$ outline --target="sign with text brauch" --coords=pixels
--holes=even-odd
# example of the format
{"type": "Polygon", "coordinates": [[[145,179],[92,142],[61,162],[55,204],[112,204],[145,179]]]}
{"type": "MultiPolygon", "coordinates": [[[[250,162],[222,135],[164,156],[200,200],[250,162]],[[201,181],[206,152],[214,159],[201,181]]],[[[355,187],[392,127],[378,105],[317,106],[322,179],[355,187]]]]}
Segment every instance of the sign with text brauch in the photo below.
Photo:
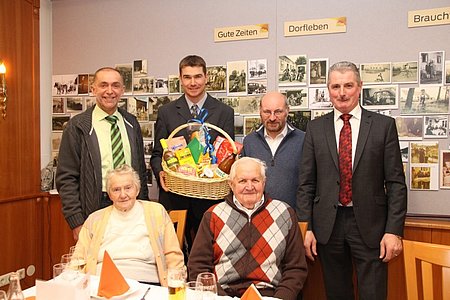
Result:
{"type": "Polygon", "coordinates": [[[408,27],[417,27],[437,25],[443,25],[450,24],[450,7],[446,7],[442,8],[439,8],[424,10],[408,11],[408,27]]]}
{"type": "Polygon", "coordinates": [[[257,24],[255,25],[250,25],[233,27],[215,28],[214,31],[214,41],[216,42],[233,41],[255,39],[264,39],[268,38],[269,28],[269,24],[257,24]]]}
{"type": "Polygon", "coordinates": [[[335,18],[317,19],[300,21],[284,22],[284,37],[292,36],[313,35],[320,34],[341,33],[346,32],[346,24],[347,22],[346,17],[339,17],[335,18]]]}

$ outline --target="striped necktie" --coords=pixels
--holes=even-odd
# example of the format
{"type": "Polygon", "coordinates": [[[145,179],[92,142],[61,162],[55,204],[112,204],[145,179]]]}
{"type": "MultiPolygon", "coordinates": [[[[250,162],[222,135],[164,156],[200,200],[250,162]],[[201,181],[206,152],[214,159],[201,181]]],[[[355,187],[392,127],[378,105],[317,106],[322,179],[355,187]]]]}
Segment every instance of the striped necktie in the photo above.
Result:
{"type": "Polygon", "coordinates": [[[198,105],[195,104],[191,106],[191,114],[194,119],[196,119],[198,116],[198,107],[199,109],[198,105]]]}
{"type": "Polygon", "coordinates": [[[125,162],[125,158],[122,140],[121,138],[121,134],[119,128],[117,124],[118,118],[117,116],[111,115],[104,118],[111,124],[110,134],[111,136],[112,155],[113,159],[113,163],[114,169],[124,164],[125,162]]]}

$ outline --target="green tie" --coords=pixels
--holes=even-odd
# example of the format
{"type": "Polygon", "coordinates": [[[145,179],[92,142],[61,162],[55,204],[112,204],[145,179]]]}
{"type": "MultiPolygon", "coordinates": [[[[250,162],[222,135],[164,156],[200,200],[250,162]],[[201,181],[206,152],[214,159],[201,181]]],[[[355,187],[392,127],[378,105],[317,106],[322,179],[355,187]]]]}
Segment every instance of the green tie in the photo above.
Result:
{"type": "Polygon", "coordinates": [[[117,116],[111,115],[104,118],[111,124],[110,134],[111,134],[112,155],[114,168],[116,168],[119,166],[123,165],[125,162],[125,158],[121,136],[121,134],[119,128],[117,124],[118,118],[117,116]]]}

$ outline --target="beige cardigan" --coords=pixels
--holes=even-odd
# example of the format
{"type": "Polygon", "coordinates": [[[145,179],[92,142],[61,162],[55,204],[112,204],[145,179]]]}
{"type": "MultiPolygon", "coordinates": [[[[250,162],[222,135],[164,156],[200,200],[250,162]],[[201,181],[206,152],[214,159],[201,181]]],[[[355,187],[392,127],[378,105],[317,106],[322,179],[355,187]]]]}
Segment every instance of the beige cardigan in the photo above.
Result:
{"type": "MultiPolygon", "coordinates": [[[[150,244],[155,256],[159,279],[162,286],[167,286],[167,268],[181,268],[184,264],[184,258],[178,242],[174,227],[169,216],[163,206],[156,202],[137,200],[136,204],[139,203],[143,204],[146,225],[149,234],[150,244]]],[[[79,237],[74,254],[74,258],[84,258],[86,262],[85,273],[95,274],[96,270],[98,253],[100,248],[108,221],[113,207],[110,206],[92,213],[84,223],[80,232],[79,237]]]]}

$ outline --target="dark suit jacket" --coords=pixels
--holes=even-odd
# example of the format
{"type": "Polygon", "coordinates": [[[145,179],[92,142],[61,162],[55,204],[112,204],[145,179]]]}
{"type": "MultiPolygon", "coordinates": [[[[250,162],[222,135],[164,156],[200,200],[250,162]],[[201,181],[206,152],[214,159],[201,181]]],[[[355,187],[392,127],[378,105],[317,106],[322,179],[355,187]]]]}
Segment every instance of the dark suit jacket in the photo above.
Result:
{"type": "MultiPolygon", "coordinates": [[[[395,121],[389,117],[362,109],[361,120],[353,167],[352,186],[352,193],[353,207],[357,225],[364,241],[369,247],[378,247],[384,233],[390,233],[402,236],[407,206],[407,193],[395,121]]],[[[299,220],[308,222],[309,230],[313,231],[318,242],[325,245],[328,241],[334,227],[339,198],[339,177],[338,156],[334,125],[334,111],[308,123],[304,145],[302,161],[299,178],[299,188],[297,200],[297,211],[299,220]]]]}
{"type": "MultiPolygon", "coordinates": [[[[159,108],[158,114],[155,126],[155,133],[154,146],[151,158],[151,166],[159,185],[159,174],[162,170],[161,164],[163,151],[160,142],[159,142],[161,138],[167,138],[173,130],[179,126],[188,122],[192,117],[184,95],[172,102],[166,104],[159,108]]],[[[212,97],[208,94],[207,98],[202,108],[206,109],[208,112],[205,122],[215,125],[222,129],[230,135],[230,137],[234,139],[234,110],[229,106],[212,97]]],[[[176,134],[176,136],[184,136],[187,142],[189,141],[187,130],[183,129],[176,134]]],[[[211,140],[213,142],[219,133],[214,130],[210,130],[211,140]]]]}

